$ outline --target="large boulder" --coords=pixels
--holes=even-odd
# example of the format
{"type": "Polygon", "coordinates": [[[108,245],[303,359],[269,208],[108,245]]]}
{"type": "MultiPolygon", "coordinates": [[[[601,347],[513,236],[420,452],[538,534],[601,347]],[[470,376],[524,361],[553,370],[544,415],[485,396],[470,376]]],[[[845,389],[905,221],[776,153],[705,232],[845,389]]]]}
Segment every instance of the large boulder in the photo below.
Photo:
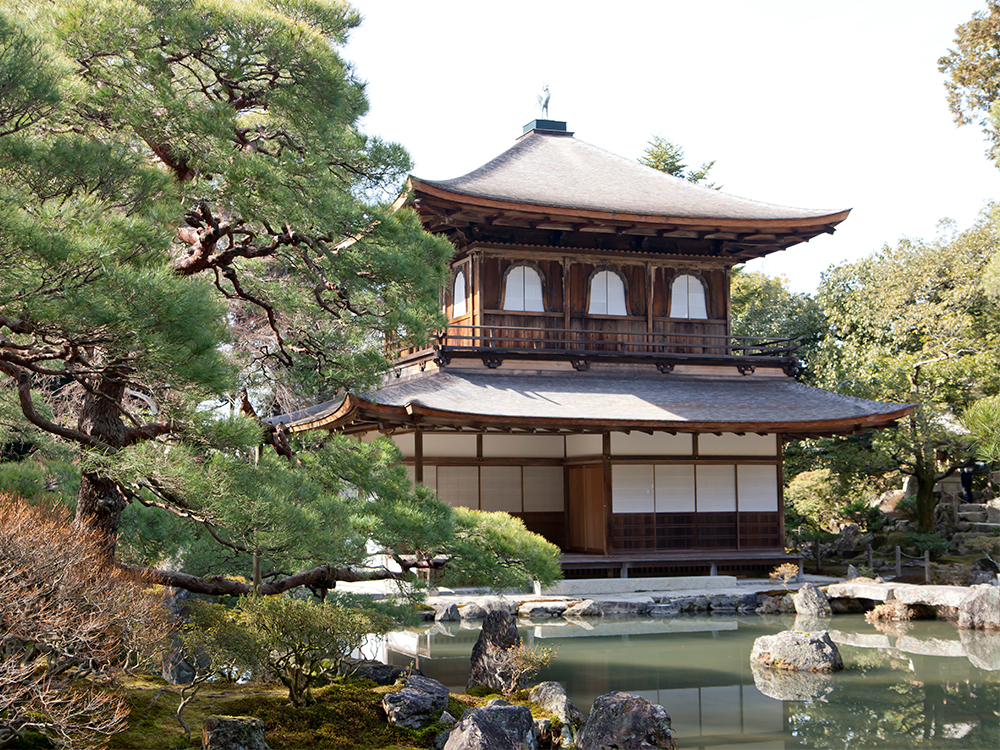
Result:
{"type": "Polygon", "coordinates": [[[462,718],[450,732],[444,746],[444,750],[520,750],[513,740],[504,730],[501,726],[491,719],[488,713],[482,709],[471,709],[466,711],[462,718]]]}
{"type": "Polygon", "coordinates": [[[477,709],[469,709],[463,715],[463,719],[471,711],[480,711],[485,713],[489,719],[501,728],[508,736],[518,750],[538,750],[539,731],[534,722],[530,709],[524,706],[507,705],[505,701],[498,704],[491,703],[484,707],[477,709]]]}
{"type": "Polygon", "coordinates": [[[411,676],[406,681],[402,690],[384,695],[382,702],[390,723],[413,729],[418,729],[438,719],[448,706],[449,692],[445,685],[435,680],[421,676],[411,676]]]}
{"type": "Polygon", "coordinates": [[[264,723],[261,719],[250,716],[207,716],[203,722],[202,741],[203,750],[270,750],[264,739],[264,723]]]}
{"type": "Polygon", "coordinates": [[[763,694],[776,700],[785,701],[799,701],[821,699],[832,691],[833,685],[829,673],[792,671],[765,667],[752,662],[751,668],[756,688],[763,694]]]}
{"type": "Polygon", "coordinates": [[[533,688],[529,695],[529,701],[535,705],[541,710],[554,716],[563,725],[559,741],[562,746],[567,747],[575,745],[577,736],[584,721],[584,717],[579,710],[569,699],[564,688],[560,683],[550,681],[541,683],[533,688]]]}
{"type": "Polygon", "coordinates": [[[670,716],[662,706],[652,703],[638,696],[623,692],[613,692],[598,697],[594,702],[589,716],[577,738],[577,750],[648,750],[661,749],[676,750],[677,745],[672,732],[670,716]]]}
{"type": "Polygon", "coordinates": [[[763,636],[756,639],[751,652],[751,664],[755,663],[765,667],[792,670],[821,672],[838,671],[844,668],[843,660],[836,645],[832,640],[828,631],[823,631],[816,633],[802,633],[794,631],[783,631],[771,636],[763,636]]]}
{"type": "Polygon", "coordinates": [[[575,604],[567,608],[563,614],[566,617],[599,617],[604,614],[600,606],[593,599],[586,599],[575,604]]]}
{"type": "Polygon", "coordinates": [[[985,584],[972,587],[966,596],[958,606],[958,628],[965,629],[1000,630],[1000,587],[985,584]]]}
{"type": "Polygon", "coordinates": [[[413,675],[422,676],[422,672],[413,666],[405,667],[388,665],[376,660],[346,661],[341,663],[346,673],[358,679],[367,679],[378,685],[392,685],[401,677],[407,677],[413,675]]]}
{"type": "Polygon", "coordinates": [[[505,611],[499,609],[490,612],[484,619],[479,637],[473,648],[471,658],[471,668],[468,687],[482,686],[492,689],[504,691],[511,687],[513,676],[506,668],[503,652],[522,643],[517,631],[515,616],[505,611]]]}
{"type": "Polygon", "coordinates": [[[823,591],[807,582],[792,596],[794,607],[797,614],[812,617],[830,617],[832,613],[829,601],[823,591]]]}

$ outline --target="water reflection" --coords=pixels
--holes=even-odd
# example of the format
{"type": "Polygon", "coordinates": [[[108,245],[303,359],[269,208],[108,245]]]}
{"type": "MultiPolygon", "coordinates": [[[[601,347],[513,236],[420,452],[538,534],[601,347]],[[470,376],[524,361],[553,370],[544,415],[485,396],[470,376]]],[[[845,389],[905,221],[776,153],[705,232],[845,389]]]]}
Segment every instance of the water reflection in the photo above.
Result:
{"type": "MultiPolygon", "coordinates": [[[[607,618],[572,622],[553,620],[520,629],[525,642],[559,646],[558,658],[537,679],[563,682],[571,699],[586,713],[595,697],[613,690],[626,690],[667,707],[682,748],[756,748],[760,750],[799,748],[1000,748],[1000,635],[958,630],[951,623],[918,621],[905,631],[881,633],[858,616],[841,615],[827,622],[844,658],[846,671],[828,678],[765,681],[750,668],[749,657],[754,638],[797,626],[794,617],[696,617],[660,620],[607,618]]],[[[421,670],[457,691],[463,690],[469,673],[469,657],[479,629],[455,623],[389,634],[381,658],[398,665],[415,662],[421,670]]]]}

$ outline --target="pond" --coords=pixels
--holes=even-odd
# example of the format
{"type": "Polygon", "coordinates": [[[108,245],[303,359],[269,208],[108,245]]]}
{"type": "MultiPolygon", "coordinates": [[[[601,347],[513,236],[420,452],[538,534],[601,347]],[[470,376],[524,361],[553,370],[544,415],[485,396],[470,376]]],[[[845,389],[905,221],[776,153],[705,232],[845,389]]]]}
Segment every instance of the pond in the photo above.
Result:
{"type": "MultiPolygon", "coordinates": [[[[667,708],[681,748],[713,749],[876,748],[1000,748],[1000,634],[964,631],[947,622],[919,621],[893,632],[880,632],[858,615],[839,615],[826,623],[844,658],[846,670],[830,677],[808,675],[798,682],[777,685],[755,677],[748,660],[755,638],[795,627],[795,617],[743,616],[657,619],[599,618],[572,625],[563,619],[520,629],[525,643],[559,647],[556,659],[537,679],[561,681],[574,703],[586,714],[596,696],[615,690],[633,692],[667,708]]],[[[390,633],[378,656],[393,664],[416,663],[424,674],[446,683],[454,692],[464,691],[469,672],[469,658],[479,630],[443,622],[426,629],[390,633]]]]}

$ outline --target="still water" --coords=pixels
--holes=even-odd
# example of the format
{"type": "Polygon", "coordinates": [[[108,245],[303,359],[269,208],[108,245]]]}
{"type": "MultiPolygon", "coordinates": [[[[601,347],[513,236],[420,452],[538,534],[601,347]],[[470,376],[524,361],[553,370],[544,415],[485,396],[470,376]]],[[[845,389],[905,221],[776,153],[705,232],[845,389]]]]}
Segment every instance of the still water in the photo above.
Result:
{"type": "MultiPolygon", "coordinates": [[[[597,618],[573,625],[561,619],[520,630],[525,643],[559,647],[557,657],[536,680],[554,680],[564,684],[571,699],[585,714],[596,696],[615,690],[636,693],[668,709],[681,748],[779,750],[795,748],[986,748],[1000,750],[1000,635],[957,630],[953,624],[934,621],[913,622],[911,626],[883,632],[866,623],[860,615],[841,615],[825,622],[843,655],[846,671],[830,676],[755,674],[748,661],[755,638],[788,629],[810,629],[793,617],[734,616],[657,619],[597,618]]],[[[416,663],[426,676],[440,680],[457,692],[464,690],[469,671],[469,658],[479,630],[452,623],[390,634],[380,655],[392,664],[416,663]]]]}

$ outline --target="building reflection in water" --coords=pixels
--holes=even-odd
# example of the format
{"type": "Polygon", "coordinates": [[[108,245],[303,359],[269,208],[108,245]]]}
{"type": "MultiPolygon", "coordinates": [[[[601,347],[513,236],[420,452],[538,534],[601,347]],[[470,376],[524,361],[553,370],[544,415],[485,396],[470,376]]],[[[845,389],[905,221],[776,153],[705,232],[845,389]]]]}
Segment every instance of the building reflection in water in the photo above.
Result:
{"type": "MultiPolygon", "coordinates": [[[[795,627],[794,617],[710,617],[663,619],[603,618],[572,623],[559,619],[520,628],[524,641],[559,647],[556,659],[537,679],[562,682],[572,700],[586,713],[595,697],[617,689],[637,694],[668,709],[681,747],[720,750],[731,747],[762,750],[810,747],[926,747],[929,740],[943,743],[934,747],[1000,747],[1000,634],[961,632],[950,623],[924,622],[905,632],[880,633],[856,616],[839,616],[827,624],[843,652],[848,669],[816,687],[814,700],[778,700],[782,691],[758,690],[748,659],[755,637],[795,627]]],[[[465,690],[471,651],[480,631],[474,626],[449,623],[391,634],[370,654],[395,665],[415,664],[425,674],[443,682],[456,692],[465,690]]]]}

